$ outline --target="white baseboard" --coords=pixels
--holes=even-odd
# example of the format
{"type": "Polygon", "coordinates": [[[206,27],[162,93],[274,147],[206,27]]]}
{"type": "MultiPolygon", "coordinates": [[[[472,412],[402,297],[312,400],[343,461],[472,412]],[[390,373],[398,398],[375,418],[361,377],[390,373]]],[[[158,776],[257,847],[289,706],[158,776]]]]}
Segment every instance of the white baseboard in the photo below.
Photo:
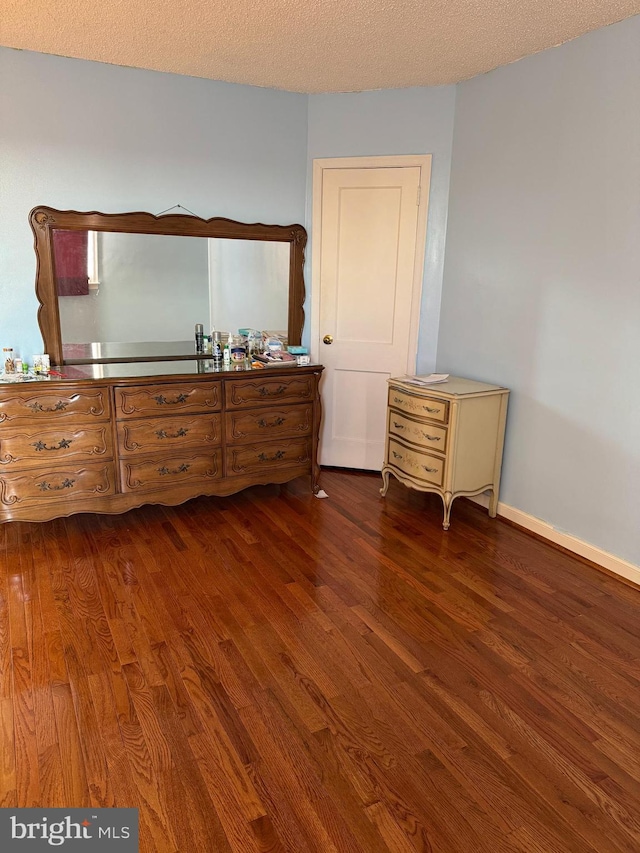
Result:
{"type": "MultiPolygon", "coordinates": [[[[533,516],[499,501],[497,510],[498,515],[557,544],[566,549],[640,586],[640,567],[626,561],[572,535],[559,531],[549,524],[533,516]]],[[[489,503],[489,497],[484,494],[468,498],[487,508],[489,503]]]]}

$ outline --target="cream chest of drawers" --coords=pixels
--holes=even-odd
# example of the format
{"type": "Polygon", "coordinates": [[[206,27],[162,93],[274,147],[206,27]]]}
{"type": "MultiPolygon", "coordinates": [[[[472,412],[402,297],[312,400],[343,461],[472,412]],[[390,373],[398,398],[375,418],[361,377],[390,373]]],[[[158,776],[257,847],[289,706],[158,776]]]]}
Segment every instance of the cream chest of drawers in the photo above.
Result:
{"type": "Polygon", "coordinates": [[[312,489],[316,492],[319,469],[316,459],[320,413],[319,382],[321,366],[198,373],[194,362],[165,364],[109,365],[66,367],[67,376],[44,381],[0,385],[0,521],[17,520],[42,521],[79,512],[121,512],[146,503],[176,504],[199,495],[228,495],[254,484],[283,483],[302,475],[310,476],[312,489]]]}
{"type": "Polygon", "coordinates": [[[441,496],[444,507],[443,529],[449,529],[451,506],[457,496],[471,496],[490,490],[489,516],[496,517],[507,407],[509,391],[502,387],[451,376],[446,383],[420,387],[395,379],[389,380],[385,457],[382,472],[383,484],[381,495],[386,495],[391,474],[407,486],[421,491],[434,492],[441,496]]]}

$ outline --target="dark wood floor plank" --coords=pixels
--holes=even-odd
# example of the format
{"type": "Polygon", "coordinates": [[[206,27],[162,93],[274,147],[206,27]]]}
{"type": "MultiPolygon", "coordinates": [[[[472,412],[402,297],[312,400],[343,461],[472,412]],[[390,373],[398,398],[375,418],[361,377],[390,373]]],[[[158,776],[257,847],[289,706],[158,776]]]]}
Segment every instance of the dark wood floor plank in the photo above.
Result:
{"type": "Polygon", "coordinates": [[[262,760],[279,769],[282,791],[305,828],[305,832],[313,845],[313,849],[332,851],[365,853],[338,807],[322,784],[321,775],[304,746],[307,735],[300,732],[288,714],[285,706],[279,702],[275,694],[266,692],[260,707],[243,709],[240,713],[255,741],[262,760]]]}
{"type": "Polygon", "coordinates": [[[18,797],[16,771],[16,758],[13,709],[13,702],[10,695],[6,698],[0,699],[0,735],[2,747],[0,751],[0,808],[18,807],[18,797]]]}
{"type": "MultiPolygon", "coordinates": [[[[65,798],[62,771],[62,764],[52,691],[52,682],[49,665],[51,647],[44,629],[37,591],[40,581],[34,581],[34,597],[28,604],[31,615],[33,676],[34,714],[38,754],[41,798],[63,808],[65,798]]],[[[55,647],[54,654],[59,651],[55,647]]]]}
{"type": "Polygon", "coordinates": [[[150,849],[171,853],[179,849],[173,829],[173,820],[167,794],[161,778],[154,770],[152,761],[124,674],[111,672],[108,679],[108,687],[103,685],[105,694],[110,691],[113,703],[113,714],[117,723],[125,750],[131,785],[134,789],[134,796],[140,810],[140,822],[144,823],[145,833],[152,839],[148,845],[150,849]]]}
{"type": "Polygon", "coordinates": [[[30,601],[25,601],[22,583],[22,563],[20,550],[15,549],[9,552],[8,568],[10,581],[8,591],[8,619],[10,635],[14,734],[13,748],[15,752],[16,784],[18,801],[30,807],[37,805],[41,798],[41,781],[39,775],[38,747],[37,743],[33,673],[30,601]]]}
{"type": "MultiPolygon", "coordinates": [[[[53,701],[62,762],[62,773],[65,799],[64,804],[68,807],[80,807],[89,805],[90,793],[82,745],[83,737],[79,729],[70,684],[61,683],[53,686],[52,691],[53,701]]],[[[45,803],[44,799],[41,804],[45,803]]]]}

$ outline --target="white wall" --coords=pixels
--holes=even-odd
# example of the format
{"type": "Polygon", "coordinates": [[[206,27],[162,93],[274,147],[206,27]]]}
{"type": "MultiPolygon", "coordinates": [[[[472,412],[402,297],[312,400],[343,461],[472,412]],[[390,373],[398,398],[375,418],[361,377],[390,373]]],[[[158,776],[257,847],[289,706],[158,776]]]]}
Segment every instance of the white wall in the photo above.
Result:
{"type": "Polygon", "coordinates": [[[501,498],[504,502],[633,563],[640,564],[640,49],[640,18],[636,17],[459,85],[457,93],[449,218],[437,366],[441,370],[504,384],[512,389],[501,498]]]}
{"type": "Polygon", "coordinates": [[[22,355],[42,351],[34,289],[35,257],[28,215],[33,206],[112,212],[142,210],[157,213],[178,203],[205,218],[219,215],[243,221],[288,224],[305,222],[307,98],[302,95],[0,48],[0,346],[12,345],[22,355]]]}
{"type": "MultiPolygon", "coordinates": [[[[417,368],[418,372],[430,372],[435,365],[444,255],[455,99],[455,86],[310,96],[308,116],[308,149],[309,163],[307,221],[311,230],[311,198],[312,160],[320,158],[415,154],[432,154],[432,165],[424,280],[420,316],[417,368]]],[[[307,322],[304,339],[308,342],[309,326],[307,322]]],[[[306,273],[306,281],[310,282],[310,268],[306,273]]],[[[307,319],[310,304],[307,300],[307,319]]]]}

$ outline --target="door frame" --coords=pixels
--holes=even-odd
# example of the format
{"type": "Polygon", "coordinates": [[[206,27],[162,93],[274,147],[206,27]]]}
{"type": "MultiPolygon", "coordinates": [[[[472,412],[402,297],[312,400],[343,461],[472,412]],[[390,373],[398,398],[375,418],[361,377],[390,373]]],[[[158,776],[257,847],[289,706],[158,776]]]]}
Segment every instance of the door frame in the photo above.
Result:
{"type": "Polygon", "coordinates": [[[323,173],[325,169],[421,167],[419,184],[420,200],[416,230],[416,249],[414,263],[408,344],[407,374],[415,373],[420,322],[420,309],[423,285],[427,235],[427,225],[432,154],[414,155],[371,156],[313,159],[313,166],[311,245],[311,272],[310,349],[312,362],[321,363],[321,355],[319,351],[320,323],[320,302],[322,197],[323,173]]]}

